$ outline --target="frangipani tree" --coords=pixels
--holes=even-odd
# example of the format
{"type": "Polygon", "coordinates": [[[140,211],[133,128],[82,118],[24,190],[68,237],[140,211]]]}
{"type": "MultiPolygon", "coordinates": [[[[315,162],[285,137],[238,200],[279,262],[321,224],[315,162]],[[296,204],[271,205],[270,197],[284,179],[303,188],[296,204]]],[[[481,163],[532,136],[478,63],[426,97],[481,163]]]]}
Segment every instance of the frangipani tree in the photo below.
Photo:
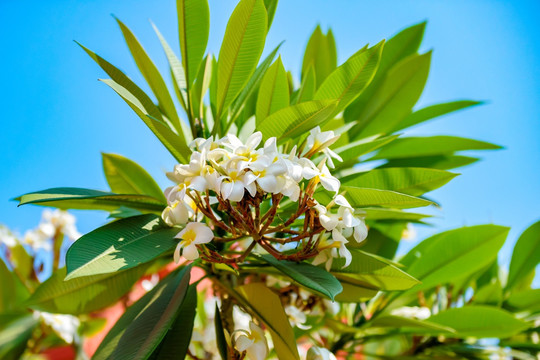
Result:
{"type": "Polygon", "coordinates": [[[77,239],[66,255],[65,266],[37,287],[25,304],[29,307],[53,313],[78,315],[91,313],[119,301],[141,277],[173,262],[179,266],[126,311],[100,344],[94,359],[159,359],[164,358],[221,359],[327,359],[362,354],[366,357],[482,358],[501,353],[529,359],[537,348],[538,289],[530,289],[540,241],[536,224],[524,233],[516,246],[508,278],[501,277],[496,258],[509,229],[495,225],[482,225],[447,231],[422,242],[402,259],[394,259],[397,247],[408,223],[425,223],[430,216],[409,209],[437,205],[423,194],[442,186],[458,174],[448,171],[477,161],[461,151],[499,149],[498,145],[454,136],[402,137],[403,130],[448,113],[477,105],[478,101],[462,100],[415,109],[429,73],[431,53],[418,54],[425,24],[417,24],[374,46],[366,45],[338,66],[334,36],[317,26],[306,47],[299,82],[285,69],[276,48],[260,59],[278,1],[240,0],[228,23],[218,58],[206,52],[209,29],[209,8],[206,0],[178,0],[180,58],[154,26],[170,68],[160,72],[130,29],[117,20],[131,53],[152,94],[147,94],[125,74],[82,44],[82,48],[110,77],[102,80],[124,100],[177,160],[168,174],[172,186],[164,190],[135,162],[119,155],[103,154],[103,168],[111,191],[70,188],[47,189],[18,197],[21,204],[108,211],[115,220],[77,239]],[[473,339],[499,338],[495,347],[473,339]],[[173,88],[167,86],[166,78],[171,77],[173,88]]]}

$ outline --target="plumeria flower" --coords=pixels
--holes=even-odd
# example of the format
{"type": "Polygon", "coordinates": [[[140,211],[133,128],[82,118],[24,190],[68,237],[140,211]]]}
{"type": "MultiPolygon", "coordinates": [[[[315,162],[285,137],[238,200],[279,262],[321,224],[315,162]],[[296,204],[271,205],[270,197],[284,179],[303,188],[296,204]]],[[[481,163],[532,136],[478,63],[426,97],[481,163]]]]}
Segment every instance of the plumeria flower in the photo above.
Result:
{"type": "Polygon", "coordinates": [[[26,231],[24,236],[22,240],[22,244],[26,245],[32,249],[35,253],[42,249],[46,251],[52,251],[52,244],[49,237],[47,237],[39,228],[35,230],[30,230],[26,231]]]}
{"type": "Polygon", "coordinates": [[[412,319],[423,320],[428,319],[431,315],[431,311],[426,307],[416,307],[418,306],[410,307],[405,306],[403,307],[397,308],[391,311],[391,315],[399,316],[412,319]]]}
{"type": "Polygon", "coordinates": [[[266,338],[262,329],[253,322],[250,322],[249,326],[251,331],[249,332],[245,331],[245,334],[240,335],[236,338],[235,345],[236,349],[240,352],[246,351],[247,358],[251,360],[266,360],[269,350],[266,338]]]}
{"type": "Polygon", "coordinates": [[[318,126],[311,130],[309,135],[306,141],[306,148],[310,154],[321,152],[325,154],[328,164],[330,168],[335,168],[332,158],[333,158],[341,162],[344,160],[340,156],[328,147],[333,144],[339,139],[339,135],[335,136],[333,131],[321,132],[320,127],[318,126]]]}
{"type": "Polygon", "coordinates": [[[332,239],[325,239],[318,245],[324,249],[314,258],[312,265],[317,265],[324,263],[327,270],[330,271],[334,258],[339,258],[337,257],[345,258],[345,263],[343,268],[349,266],[352,260],[352,254],[346,246],[348,241],[341,233],[339,229],[335,228],[332,231],[332,239]]]}
{"type": "Polygon", "coordinates": [[[194,260],[198,258],[199,254],[196,245],[210,242],[213,239],[214,235],[211,229],[206,224],[198,222],[189,222],[184,229],[175,236],[177,238],[182,239],[177,246],[174,253],[174,262],[179,263],[181,256],[188,260],[194,260]]]}
{"type": "Polygon", "coordinates": [[[290,324],[294,327],[295,326],[301,329],[306,330],[311,328],[311,326],[309,325],[305,325],[307,318],[305,312],[292,305],[287,305],[284,309],[286,314],[288,315],[290,324]]]}
{"type": "Polygon", "coordinates": [[[254,183],[249,181],[250,179],[245,176],[245,164],[241,162],[237,162],[235,167],[228,170],[226,175],[220,177],[220,189],[223,199],[237,202],[242,200],[244,193],[244,189],[247,189],[253,197],[256,193],[257,189],[254,183]]]}
{"type": "Polygon", "coordinates": [[[4,226],[0,226],[0,244],[4,244],[9,248],[15,247],[18,243],[18,241],[16,237],[5,227],[4,226]]]}
{"type": "Polygon", "coordinates": [[[77,230],[75,226],[75,217],[67,212],[57,209],[53,210],[47,209],[43,211],[42,217],[42,221],[39,226],[39,229],[46,237],[51,238],[55,236],[59,232],[66,235],[70,240],[74,241],[78,239],[81,235],[77,230]]]}
{"type": "Polygon", "coordinates": [[[186,224],[189,220],[190,214],[189,210],[184,201],[176,201],[165,208],[162,213],[162,217],[166,224],[170,226],[186,224]]]}
{"type": "Polygon", "coordinates": [[[78,337],[77,331],[80,325],[79,319],[75,317],[70,315],[58,314],[54,314],[43,312],[36,312],[36,315],[42,319],[44,323],[51,327],[58,336],[63,339],[66,343],[70,344],[74,342],[78,337]]]}
{"type": "Polygon", "coordinates": [[[307,353],[306,360],[336,360],[336,356],[327,349],[314,346],[309,349],[307,353]]]}

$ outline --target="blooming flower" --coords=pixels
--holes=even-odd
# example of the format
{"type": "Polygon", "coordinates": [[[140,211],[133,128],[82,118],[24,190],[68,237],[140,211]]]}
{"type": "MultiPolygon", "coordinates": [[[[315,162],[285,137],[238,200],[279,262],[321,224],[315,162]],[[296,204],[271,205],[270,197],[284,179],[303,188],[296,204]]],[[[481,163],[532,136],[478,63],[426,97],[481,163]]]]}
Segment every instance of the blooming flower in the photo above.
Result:
{"type": "Polygon", "coordinates": [[[181,256],[188,260],[194,260],[198,258],[199,254],[196,245],[210,242],[214,236],[212,231],[206,224],[197,222],[192,222],[187,224],[183,230],[176,235],[176,238],[182,239],[177,246],[174,253],[174,260],[177,264],[180,260],[180,256],[181,256]]]}
{"type": "Polygon", "coordinates": [[[17,245],[18,241],[16,237],[5,227],[4,226],[0,226],[0,244],[4,244],[8,247],[14,247],[17,245]]]}
{"type": "Polygon", "coordinates": [[[63,339],[66,343],[71,344],[77,339],[78,335],[77,331],[80,325],[80,322],[78,318],[70,315],[59,314],[55,314],[44,312],[36,312],[35,314],[42,319],[44,323],[51,327],[58,336],[63,339]]]}
{"type": "Polygon", "coordinates": [[[336,360],[336,356],[327,349],[314,346],[308,350],[306,360],[336,360]]]}
{"type": "Polygon", "coordinates": [[[333,158],[341,162],[343,161],[341,157],[336,153],[328,148],[333,144],[339,139],[339,135],[335,136],[333,131],[321,132],[319,125],[310,131],[310,134],[306,140],[306,149],[308,149],[308,153],[312,153],[323,152],[331,169],[335,167],[332,158],[333,158]]]}
{"type": "Polygon", "coordinates": [[[236,349],[240,352],[246,351],[248,359],[253,360],[265,360],[267,356],[269,351],[267,342],[266,338],[262,329],[251,321],[249,325],[251,332],[245,331],[245,334],[238,336],[235,342],[236,349]]]}

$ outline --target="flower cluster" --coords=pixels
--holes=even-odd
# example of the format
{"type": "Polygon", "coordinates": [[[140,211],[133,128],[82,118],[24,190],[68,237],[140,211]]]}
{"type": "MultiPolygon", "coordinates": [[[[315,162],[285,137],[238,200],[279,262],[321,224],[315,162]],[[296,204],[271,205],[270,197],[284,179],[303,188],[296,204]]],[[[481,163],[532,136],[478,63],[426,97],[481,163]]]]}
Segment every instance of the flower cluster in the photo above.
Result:
{"type": "Polygon", "coordinates": [[[189,260],[197,259],[201,250],[205,260],[216,262],[239,262],[257,245],[276,257],[300,260],[317,256],[316,262],[331,265],[333,257],[344,257],[349,265],[351,256],[345,245],[352,236],[359,242],[366,238],[367,232],[363,218],[355,214],[354,209],[340,192],[340,181],[329,172],[334,166],[332,159],[341,160],[338,154],[328,148],[340,138],[331,131],[323,132],[317,126],[299,148],[295,145],[289,149],[284,145],[279,146],[276,137],[268,138],[261,147],[263,136],[261,132],[254,133],[244,142],[231,133],[222,138],[196,139],[190,144],[192,153],[188,164],[179,164],[166,176],[176,184],[165,190],[168,205],[161,216],[169,226],[181,225],[185,227],[177,236],[180,240],[175,253],[177,263],[181,256],[189,260]],[[246,238],[252,239],[251,245],[246,248],[246,253],[236,258],[227,258],[203,245],[213,240],[217,242],[237,242],[246,238]],[[282,245],[301,242],[304,246],[294,255],[284,255],[271,244],[276,243],[282,245]],[[319,190],[331,192],[331,200],[327,205],[320,204],[315,198],[315,192],[319,190]],[[287,209],[287,219],[276,217],[279,206],[281,210],[287,209]],[[334,206],[338,207],[337,211],[332,211],[334,206]]]}

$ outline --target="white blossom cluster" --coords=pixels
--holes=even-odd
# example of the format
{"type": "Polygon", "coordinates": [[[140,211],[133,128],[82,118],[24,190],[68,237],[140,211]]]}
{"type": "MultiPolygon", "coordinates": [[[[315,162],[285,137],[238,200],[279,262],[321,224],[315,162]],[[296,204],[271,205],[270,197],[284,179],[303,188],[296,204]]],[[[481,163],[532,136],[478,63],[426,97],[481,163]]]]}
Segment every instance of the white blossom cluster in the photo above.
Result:
{"type": "Polygon", "coordinates": [[[71,344],[78,340],[78,331],[80,324],[80,320],[76,317],[71,315],[61,314],[54,314],[45,312],[35,311],[34,313],[34,317],[41,319],[44,323],[52,328],[55,333],[67,343],[71,344]]]}
{"type": "Polygon", "coordinates": [[[42,218],[40,223],[37,228],[31,230],[27,230],[24,235],[20,240],[5,227],[0,227],[0,243],[4,244],[8,247],[14,247],[19,244],[24,245],[36,254],[39,250],[52,251],[52,240],[56,235],[61,234],[65,235],[72,241],[77,240],[81,235],[78,231],[75,224],[76,220],[74,216],[65,211],[57,209],[53,210],[45,209],[42,214],[42,218]]]}
{"type": "Polygon", "coordinates": [[[192,261],[199,256],[196,245],[210,242],[213,238],[213,233],[203,222],[204,216],[198,211],[194,198],[194,191],[200,195],[207,194],[210,203],[216,203],[216,195],[225,201],[240,202],[248,192],[253,198],[259,193],[280,194],[295,202],[299,200],[304,180],[316,185],[320,184],[325,190],[333,193],[333,200],[327,205],[320,204],[315,201],[315,208],[319,215],[320,223],[331,235],[331,239],[324,239],[325,247],[316,259],[317,263],[326,262],[329,267],[334,257],[344,257],[348,266],[351,260],[351,253],[346,249],[347,237],[354,235],[355,241],[363,241],[368,234],[362,217],[355,216],[354,210],[345,198],[340,193],[340,181],[331,174],[329,167],[334,168],[333,158],[341,161],[340,156],[328,148],[340,138],[334,135],[333,131],[322,132],[317,126],[310,133],[301,152],[296,146],[286,153],[280,151],[275,137],[267,139],[263,146],[259,146],[263,140],[262,132],[253,133],[244,143],[235,135],[229,134],[219,139],[210,139],[197,138],[190,145],[192,153],[188,164],[178,164],[166,176],[176,184],[164,190],[168,205],[161,216],[168,225],[186,225],[176,237],[181,239],[175,253],[175,261],[179,260],[181,251],[183,257],[192,261]],[[319,155],[320,162],[316,165],[311,158],[319,155]],[[338,206],[337,212],[331,211],[334,205],[338,206]]]}

